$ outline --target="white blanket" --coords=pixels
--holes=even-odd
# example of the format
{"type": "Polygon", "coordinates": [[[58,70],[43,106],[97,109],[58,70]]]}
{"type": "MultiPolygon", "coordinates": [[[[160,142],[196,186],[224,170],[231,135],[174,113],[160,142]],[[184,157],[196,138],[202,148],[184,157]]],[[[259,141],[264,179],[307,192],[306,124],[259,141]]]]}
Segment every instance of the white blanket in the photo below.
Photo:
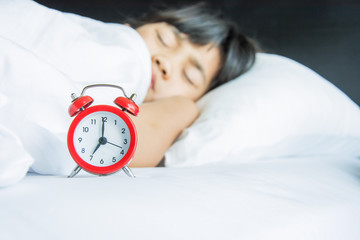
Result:
{"type": "MultiPolygon", "coordinates": [[[[1,166],[17,160],[9,158],[19,152],[19,148],[30,154],[34,161],[32,169],[38,173],[53,174],[66,174],[74,165],[66,148],[65,142],[67,130],[71,120],[68,115],[67,110],[71,102],[70,94],[74,92],[79,95],[82,88],[88,84],[101,83],[108,83],[123,86],[128,96],[135,92],[138,96],[136,101],[139,105],[143,101],[150,83],[151,73],[150,55],[142,38],[134,29],[120,24],[112,24],[100,22],[87,18],[50,9],[28,0],[0,0],[0,137],[11,135],[20,139],[20,144],[1,150],[7,152],[0,155],[1,166]]],[[[94,104],[101,103],[111,104],[116,96],[122,95],[121,91],[98,89],[87,93],[95,99],[94,104]]],[[[17,177],[25,172],[14,173],[17,177]]]]}

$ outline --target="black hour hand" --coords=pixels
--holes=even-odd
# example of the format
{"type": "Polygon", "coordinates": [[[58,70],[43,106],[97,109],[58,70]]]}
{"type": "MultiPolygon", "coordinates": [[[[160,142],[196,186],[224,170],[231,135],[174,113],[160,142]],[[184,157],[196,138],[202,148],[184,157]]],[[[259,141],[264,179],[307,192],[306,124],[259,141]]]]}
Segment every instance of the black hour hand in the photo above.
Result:
{"type": "Polygon", "coordinates": [[[101,143],[99,143],[96,147],[92,154],[92,155],[98,150],[101,145],[101,143]]]}

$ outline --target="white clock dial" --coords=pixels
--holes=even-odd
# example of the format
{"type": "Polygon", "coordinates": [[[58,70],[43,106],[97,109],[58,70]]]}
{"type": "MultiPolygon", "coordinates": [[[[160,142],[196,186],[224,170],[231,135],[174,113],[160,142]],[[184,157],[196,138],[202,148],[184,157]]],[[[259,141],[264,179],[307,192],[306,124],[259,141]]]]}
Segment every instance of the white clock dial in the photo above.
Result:
{"type": "Polygon", "coordinates": [[[73,140],[76,152],[81,158],[89,164],[99,167],[106,167],[114,164],[121,160],[128,151],[131,140],[129,129],[123,119],[117,115],[113,113],[105,111],[99,111],[90,114],[82,119],[77,126],[74,135],[73,140]]]}

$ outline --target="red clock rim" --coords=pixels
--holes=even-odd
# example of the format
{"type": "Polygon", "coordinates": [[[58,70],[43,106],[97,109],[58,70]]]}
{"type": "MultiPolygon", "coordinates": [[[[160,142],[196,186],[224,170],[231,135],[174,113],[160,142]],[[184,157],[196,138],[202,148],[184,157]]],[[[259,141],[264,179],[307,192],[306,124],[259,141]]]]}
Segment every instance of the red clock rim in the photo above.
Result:
{"type": "Polygon", "coordinates": [[[106,105],[97,105],[86,109],[78,114],[73,121],[70,126],[68,132],[67,139],[67,143],[70,154],[75,161],[80,167],[89,172],[97,174],[108,174],[113,173],[123,168],[127,164],[129,163],[135,152],[137,144],[137,135],[135,126],[133,122],[129,116],[124,112],[120,109],[112,106],[106,105]],[[80,121],[90,114],[98,111],[107,111],[112,113],[122,118],[129,128],[130,134],[131,139],[128,151],[122,159],[116,163],[110,166],[102,167],[94,166],[89,164],[81,158],[77,152],[76,152],[73,139],[75,130],[80,121]]]}

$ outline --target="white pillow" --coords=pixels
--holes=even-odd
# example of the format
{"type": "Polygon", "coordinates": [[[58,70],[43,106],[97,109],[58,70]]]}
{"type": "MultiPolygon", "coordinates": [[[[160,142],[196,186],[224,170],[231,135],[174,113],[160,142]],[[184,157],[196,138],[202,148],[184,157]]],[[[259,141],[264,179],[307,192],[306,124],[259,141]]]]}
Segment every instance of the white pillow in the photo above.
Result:
{"type": "Polygon", "coordinates": [[[186,129],[166,154],[166,166],[190,166],[222,161],[235,156],[239,161],[253,159],[289,156],[328,154],[335,154],[360,155],[360,108],[342,92],[329,82],[308,68],[290,59],[276,55],[259,53],[254,66],[250,71],[236,79],[206,94],[198,103],[201,113],[193,125],[186,129]]]}

